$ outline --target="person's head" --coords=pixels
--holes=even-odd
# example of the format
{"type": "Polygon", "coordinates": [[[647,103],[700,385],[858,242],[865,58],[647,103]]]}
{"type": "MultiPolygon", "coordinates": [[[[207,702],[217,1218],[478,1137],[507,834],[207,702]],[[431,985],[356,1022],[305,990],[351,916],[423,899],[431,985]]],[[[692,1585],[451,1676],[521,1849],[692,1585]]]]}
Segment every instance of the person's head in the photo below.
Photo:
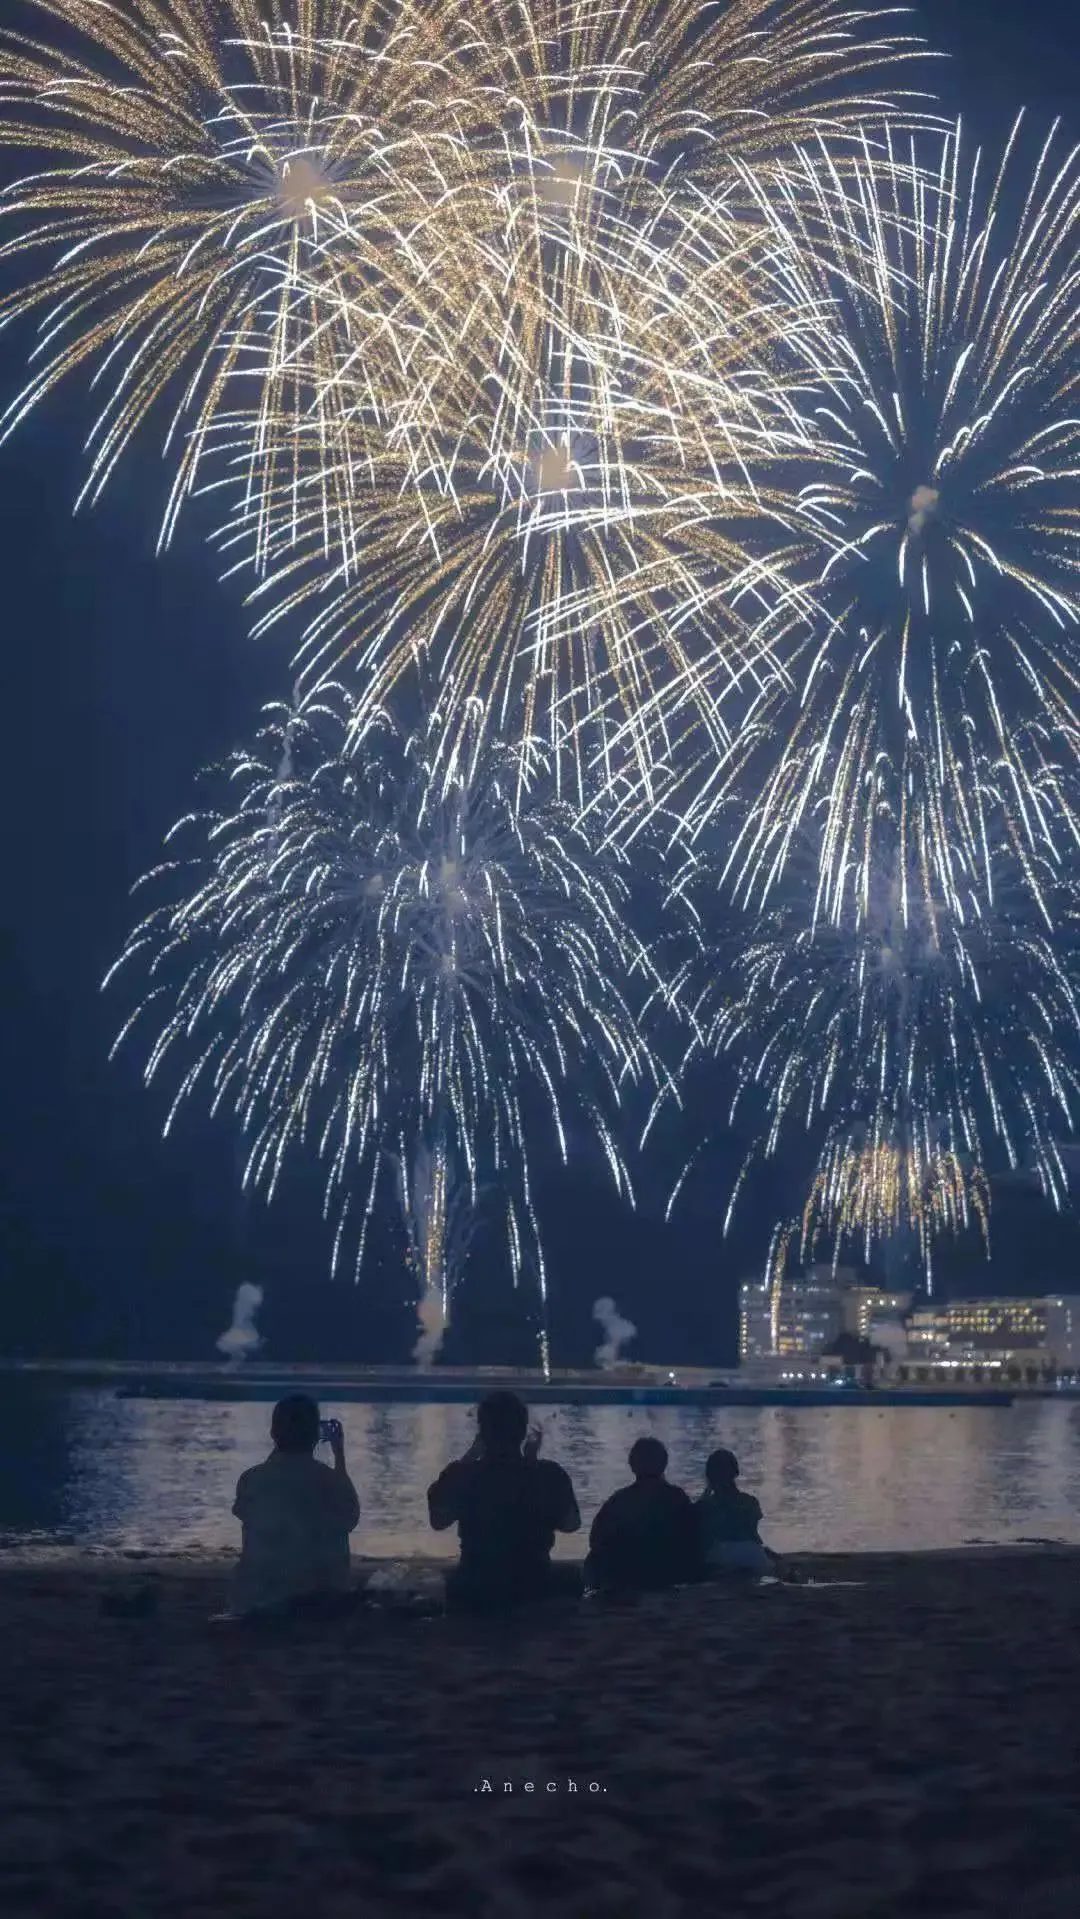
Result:
{"type": "Polygon", "coordinates": [[[739,1465],[736,1456],[729,1450],[721,1448],[713,1451],[707,1460],[705,1471],[707,1484],[713,1491],[724,1492],[734,1487],[739,1475],[739,1465]]]}
{"type": "Polygon", "coordinates": [[[271,1423],[271,1436],[278,1451],[286,1453],[312,1453],[319,1441],[320,1417],[318,1404],[307,1395],[298,1394],[284,1398],[275,1405],[271,1423]]]}
{"type": "Polygon", "coordinates": [[[654,1437],[641,1437],[631,1446],[628,1462],[633,1473],[639,1481],[659,1480],[664,1476],[668,1462],[668,1453],[663,1444],[654,1437]]]}
{"type": "Polygon", "coordinates": [[[487,1394],[477,1407],[477,1423],[479,1435],[486,1452],[495,1455],[507,1455],[520,1451],[528,1429],[528,1410],[523,1401],[513,1391],[501,1390],[487,1394]]]}

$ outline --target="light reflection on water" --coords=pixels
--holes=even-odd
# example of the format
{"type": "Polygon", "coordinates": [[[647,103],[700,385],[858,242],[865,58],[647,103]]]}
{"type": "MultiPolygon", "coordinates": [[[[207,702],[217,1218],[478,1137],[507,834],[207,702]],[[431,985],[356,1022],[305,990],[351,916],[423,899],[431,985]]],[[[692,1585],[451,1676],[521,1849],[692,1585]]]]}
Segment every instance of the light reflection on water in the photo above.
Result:
{"type": "MultiPolygon", "coordinates": [[[[766,1539],[783,1551],[915,1549],[1036,1536],[1080,1541],[1080,1402],[1031,1401],[1007,1408],[636,1408],[566,1406],[544,1410],[545,1452],[565,1465],[574,1479],[587,1526],[601,1500],[628,1477],[625,1456],[634,1437],[654,1432],[670,1449],[669,1476],[697,1492],[707,1452],[723,1443],[738,1452],[745,1486],[761,1499],[766,1539]]],[[[240,1529],[230,1513],[236,1478],[268,1452],[269,1404],[117,1399],[108,1392],[53,1390],[6,1396],[0,1423],[0,1531],[72,1536],[78,1545],[118,1549],[229,1548],[238,1545],[240,1529]]],[[[345,1425],[349,1465],[363,1504],[354,1550],[372,1555],[452,1554],[456,1535],[429,1532],[425,1489],[445,1462],[465,1450],[474,1431],[468,1406],[408,1403],[325,1405],[322,1411],[345,1425]]],[[[563,1552],[581,1551],[581,1539],[560,1543],[563,1552]]]]}

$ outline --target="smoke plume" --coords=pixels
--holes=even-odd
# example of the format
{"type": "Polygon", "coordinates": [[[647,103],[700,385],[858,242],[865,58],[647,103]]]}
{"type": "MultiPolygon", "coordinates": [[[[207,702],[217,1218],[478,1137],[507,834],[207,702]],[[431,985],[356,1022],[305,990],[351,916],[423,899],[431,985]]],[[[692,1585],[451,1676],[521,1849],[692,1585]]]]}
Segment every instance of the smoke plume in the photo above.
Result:
{"type": "Polygon", "coordinates": [[[255,1315],[263,1302],[263,1289],[246,1281],[237,1288],[232,1310],[232,1320],[228,1329],[215,1341],[217,1349],[236,1366],[259,1349],[264,1343],[255,1326],[255,1315]]]}
{"type": "Polygon", "coordinates": [[[617,1366],[622,1356],[622,1348],[635,1338],[637,1329],[634,1325],[619,1314],[614,1301],[608,1296],[595,1301],[591,1314],[603,1332],[604,1338],[594,1354],[594,1363],[602,1369],[607,1370],[617,1366]]]}

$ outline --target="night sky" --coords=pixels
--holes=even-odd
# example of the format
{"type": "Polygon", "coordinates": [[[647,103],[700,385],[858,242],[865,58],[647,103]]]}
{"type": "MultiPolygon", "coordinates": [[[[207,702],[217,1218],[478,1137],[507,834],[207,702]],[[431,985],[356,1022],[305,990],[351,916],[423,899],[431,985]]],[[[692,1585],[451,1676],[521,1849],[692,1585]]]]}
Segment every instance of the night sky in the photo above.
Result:
{"type": "MultiPolygon", "coordinates": [[[[271,1210],[238,1197],[236,1137],[192,1105],[166,1143],[159,1138],[168,1088],[142,1089],[137,1050],[110,1066],[108,1047],[130,1004],[121,990],[103,999],[98,985],[131,923],[130,885],[157,857],[164,831],[192,805],[197,768],[252,737],[260,703],[287,690],[287,636],[250,642],[238,587],[223,586],[191,512],[167,556],[154,555],[164,476],[152,437],[121,466],[100,506],[72,518],[90,406],[73,383],[32,416],[0,454],[0,574],[3,580],[4,860],[0,993],[5,1098],[0,1153],[0,1352],[175,1357],[208,1356],[242,1278],[267,1289],[261,1324],[273,1358],[401,1359],[416,1335],[397,1247],[387,1238],[359,1286],[327,1280],[329,1234],[321,1219],[319,1173],[296,1162],[271,1210]]],[[[671,1127],[638,1177],[639,1215],[616,1204],[598,1158],[586,1148],[565,1173],[553,1165],[539,1204],[548,1248],[554,1359],[582,1360],[596,1343],[590,1304],[607,1292],[639,1327],[641,1357],[722,1362],[734,1356],[736,1279],[762,1256],[772,1223],[797,1197],[774,1170],[751,1191],[736,1239],[722,1241],[720,1224],[740,1148],[720,1131],[716,1082],[693,1085],[683,1128],[671,1127]],[[666,1190],[698,1130],[714,1132],[672,1227],[662,1221],[666,1190]]],[[[941,0],[920,10],[923,29],[951,59],[922,71],[947,106],[992,141],[1022,103],[1044,118],[1061,112],[1080,138],[1080,26],[1074,0],[941,0]]],[[[1051,1213],[1035,1193],[1019,1188],[996,1195],[993,1266],[962,1245],[940,1262],[946,1289],[1038,1292],[1080,1272],[1080,1227],[1051,1213]]],[[[447,1358],[532,1358],[528,1314],[482,1246],[459,1300],[447,1358]]],[[[29,339],[0,335],[0,394],[5,402],[20,381],[29,339]]]]}

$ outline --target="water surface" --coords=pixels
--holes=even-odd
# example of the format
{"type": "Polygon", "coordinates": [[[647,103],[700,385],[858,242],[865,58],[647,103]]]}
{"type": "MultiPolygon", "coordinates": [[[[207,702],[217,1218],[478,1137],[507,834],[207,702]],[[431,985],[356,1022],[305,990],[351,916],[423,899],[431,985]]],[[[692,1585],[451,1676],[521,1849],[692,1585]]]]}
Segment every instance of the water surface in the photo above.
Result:
{"type": "MultiPolygon", "coordinates": [[[[1080,1543],[1080,1403],[1039,1400],[1004,1408],[564,1407],[545,1409],[545,1453],[568,1467],[587,1523],[603,1498],[627,1477],[626,1454],[635,1436],[655,1433],[670,1449],[670,1477],[697,1491],[706,1454],[720,1444],[737,1451],[746,1487],[763,1503],[766,1539],[780,1550],[904,1550],[1041,1537],[1080,1543]]],[[[237,1476],[269,1451],[267,1403],[117,1399],[111,1390],[75,1390],[8,1381],[0,1410],[0,1532],[109,1550],[236,1547],[240,1530],[230,1511],[237,1476]]],[[[433,1535],[427,1525],[425,1491],[444,1463],[464,1450],[475,1431],[468,1406],[420,1404],[325,1405],[322,1413],[344,1421],[349,1465],[363,1504],[354,1550],[373,1555],[450,1554],[456,1534],[433,1535]]],[[[560,1551],[581,1552],[581,1540],[560,1543],[560,1551]]]]}

